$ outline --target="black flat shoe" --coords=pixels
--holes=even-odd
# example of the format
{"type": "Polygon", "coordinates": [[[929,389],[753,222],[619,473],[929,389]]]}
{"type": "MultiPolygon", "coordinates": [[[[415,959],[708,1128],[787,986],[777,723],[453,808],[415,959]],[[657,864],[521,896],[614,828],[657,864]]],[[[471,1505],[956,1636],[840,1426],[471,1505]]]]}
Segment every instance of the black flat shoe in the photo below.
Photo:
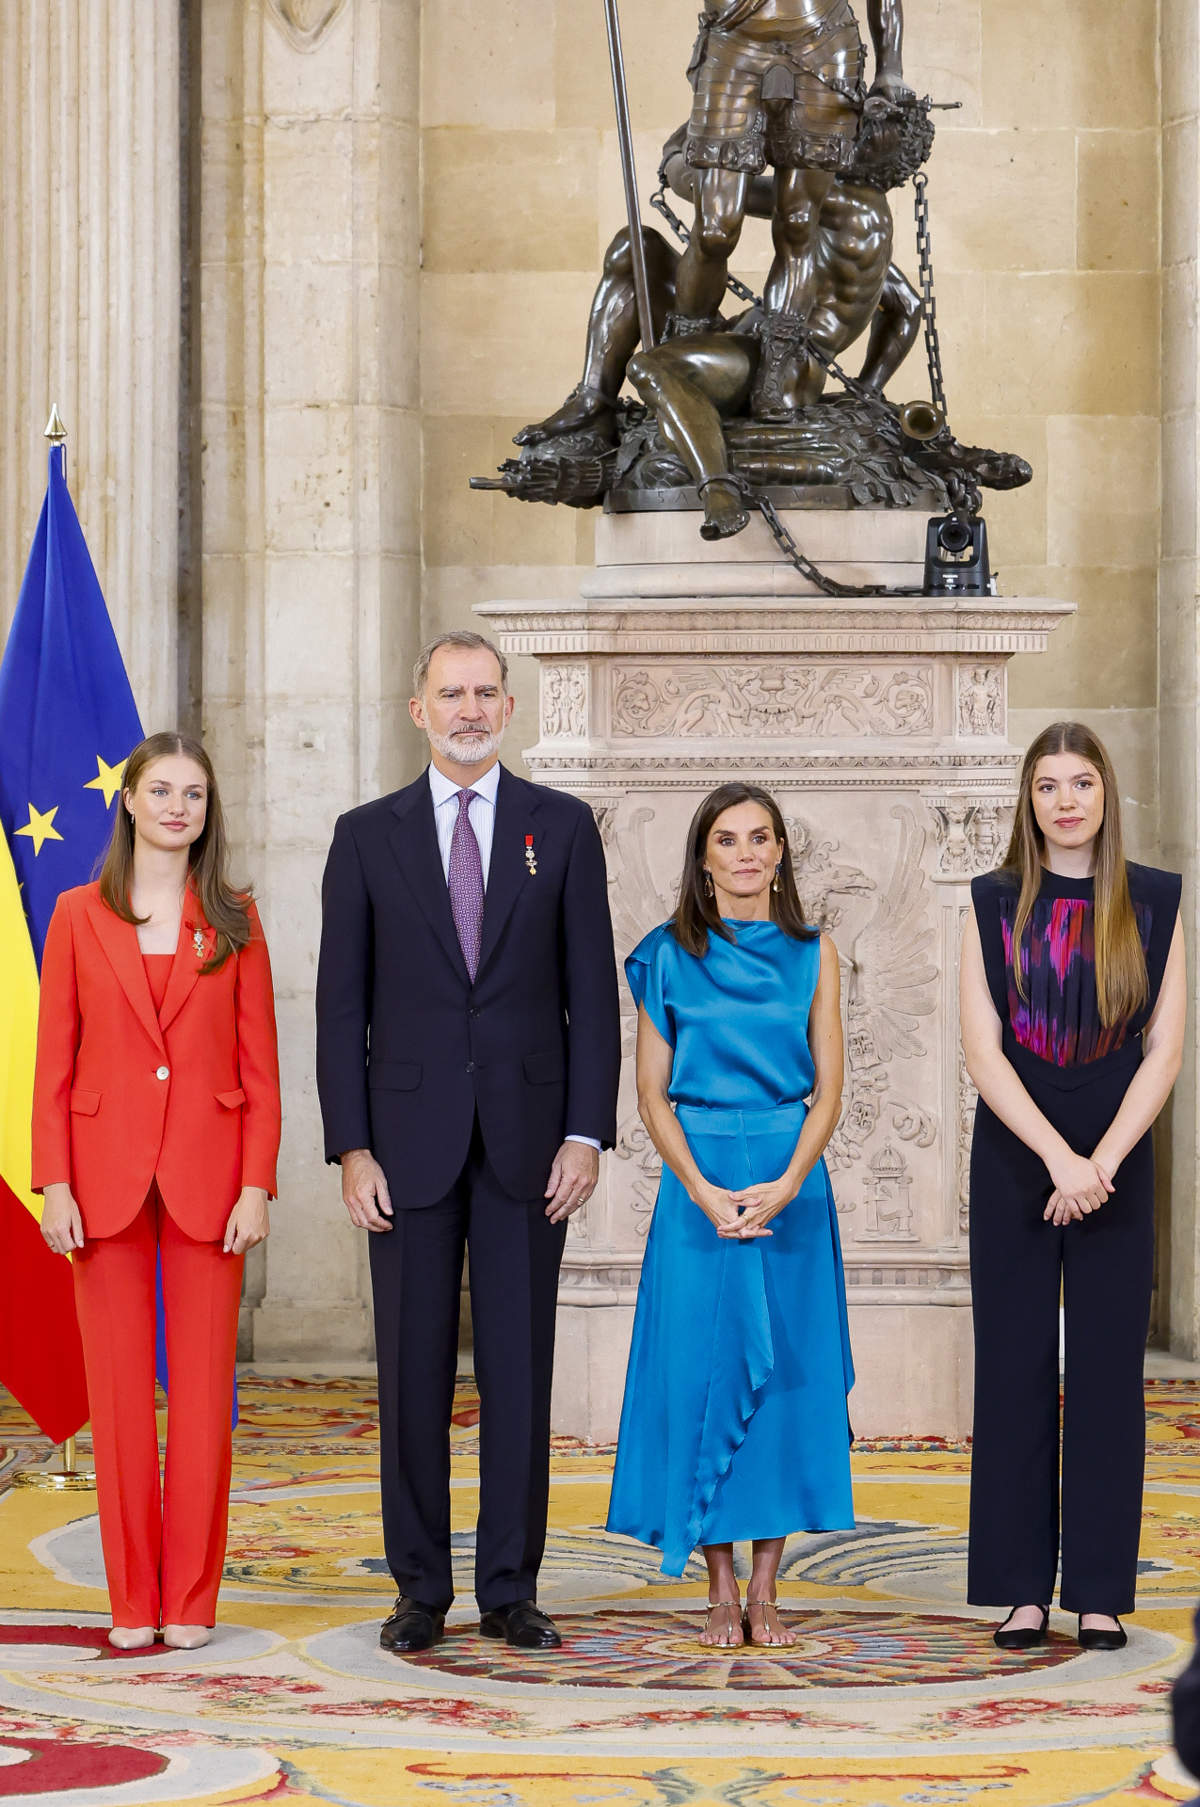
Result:
{"type": "Polygon", "coordinates": [[[497,1639],[502,1638],[512,1647],[528,1649],[556,1649],[561,1647],[562,1639],[552,1620],[538,1608],[535,1600],[529,1599],[492,1609],[481,1614],[480,1631],[483,1636],[497,1639]]]}
{"type": "Polygon", "coordinates": [[[445,1614],[406,1595],[400,1593],[390,1614],[381,1627],[379,1641],[382,1648],[397,1654],[415,1653],[430,1648],[443,1637],[445,1614]]]}
{"type": "Polygon", "coordinates": [[[1127,1643],[1127,1634],[1118,1621],[1115,1628],[1078,1626],[1077,1639],[1081,1648],[1087,1650],[1114,1651],[1123,1648],[1127,1643]]]}
{"type": "Polygon", "coordinates": [[[1009,1617],[993,1634],[993,1641],[1000,1649],[1028,1649],[1042,1644],[1046,1639],[1048,1624],[1049,1608],[1043,1605],[1040,1609],[1042,1616],[1041,1626],[1036,1627],[1011,1627],[1009,1622],[1018,1608],[1014,1608],[1009,1617]]]}

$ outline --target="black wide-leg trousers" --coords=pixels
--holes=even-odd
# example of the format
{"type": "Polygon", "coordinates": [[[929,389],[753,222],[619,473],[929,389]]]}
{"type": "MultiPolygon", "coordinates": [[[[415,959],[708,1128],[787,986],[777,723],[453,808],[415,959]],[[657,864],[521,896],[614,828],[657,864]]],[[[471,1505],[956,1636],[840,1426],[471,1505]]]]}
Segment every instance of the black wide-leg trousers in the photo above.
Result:
{"type": "MultiPolygon", "coordinates": [[[[549,1487],[550,1400],[558,1278],[567,1223],[549,1223],[545,1199],[517,1200],[506,1194],[489,1166],[477,1123],[467,1163],[445,1198],[424,1209],[395,1208],[392,1230],[371,1234],[370,1249],[379,1387],[381,1501],[386,1559],[399,1591],[441,1611],[453,1600],[450,1507],[450,1429],[457,1359],[460,1294],[464,1246],[468,1249],[476,1382],[480,1396],[479,1451],[480,1485],[474,1587],[481,1612],[534,1596],[545,1542],[549,1487]]],[[[394,1198],[403,1177],[388,1175],[394,1198]]]]}
{"type": "MultiPolygon", "coordinates": [[[[975,1392],[967,1598],[973,1605],[1008,1606],[1052,1601],[1061,1543],[1061,1606],[1067,1612],[1125,1613],[1134,1610],[1145,1450],[1143,1365],[1153,1279],[1153,1156],[1147,1135],[1121,1164],[1112,1198],[1088,1218],[1058,1228],[1042,1219],[1052,1188],[1044,1166],[980,1101],[977,1108],[971,1160],[970,1246],[975,1342],[975,1392]],[[1060,1482],[1059,1319],[1060,1288],[1065,1320],[1060,1482]]],[[[1085,1067],[1046,1072],[1047,1064],[1006,1045],[1006,1051],[1037,1104],[1077,1151],[1089,1154],[1115,1115],[1141,1053],[1136,1045],[1085,1067]]]]}

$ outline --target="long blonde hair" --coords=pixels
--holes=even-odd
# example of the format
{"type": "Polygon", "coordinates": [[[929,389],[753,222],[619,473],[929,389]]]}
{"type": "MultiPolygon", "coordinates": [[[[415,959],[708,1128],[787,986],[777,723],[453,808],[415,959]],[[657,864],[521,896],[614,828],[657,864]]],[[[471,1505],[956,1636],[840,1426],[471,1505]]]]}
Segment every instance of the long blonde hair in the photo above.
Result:
{"type": "Polygon", "coordinates": [[[1083,723],[1064,721],[1049,725],[1033,740],[1024,757],[1012,831],[1003,867],[1019,880],[1020,890],[1012,936],[1012,968],[1019,996],[1028,1000],[1021,958],[1022,939],[1042,882],[1044,839],[1033,810],[1032,789],[1039,760],[1066,752],[1089,762],[1100,775],[1104,792],[1104,813],[1095,840],[1094,897],[1095,974],[1100,1021],[1106,1028],[1129,1019],[1147,1002],[1149,990],[1146,961],[1128,885],[1116,778],[1108,753],[1096,735],[1083,723]]]}
{"type": "MultiPolygon", "coordinates": [[[[216,932],[216,946],[201,972],[212,973],[251,939],[249,908],[251,891],[233,886],[228,877],[228,843],[215,772],[207,752],[198,740],[173,732],[159,732],[144,739],[131,751],[122,777],[123,790],[135,791],[148,765],[164,757],[183,754],[202,769],[208,787],[205,827],[189,848],[189,882],[195,890],[208,923],[216,932]]],[[[124,921],[136,925],[142,921],[131,908],[130,892],[133,870],[134,824],[127,808],[117,806],[112,835],[99,872],[100,896],[105,905],[124,921]]]]}

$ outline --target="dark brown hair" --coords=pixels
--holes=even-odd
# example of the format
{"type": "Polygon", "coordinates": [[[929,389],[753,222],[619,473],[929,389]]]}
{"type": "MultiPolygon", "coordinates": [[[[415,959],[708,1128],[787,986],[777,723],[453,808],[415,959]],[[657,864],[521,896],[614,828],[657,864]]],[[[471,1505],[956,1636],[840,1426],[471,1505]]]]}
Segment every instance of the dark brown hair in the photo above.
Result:
{"type": "MultiPolygon", "coordinates": [[[[123,773],[123,791],[135,791],[148,766],[165,757],[179,754],[194,761],[203,771],[208,792],[205,826],[189,848],[189,883],[195,891],[209,925],[216,931],[216,948],[201,973],[216,971],[229,956],[247,945],[251,937],[249,907],[252,891],[235,887],[229,882],[227,837],[214,769],[205,748],[195,739],[178,733],[160,732],[143,739],[130,754],[123,773]]],[[[117,807],[111,839],[99,872],[100,896],[105,905],[121,919],[135,925],[145,920],[136,916],[129,901],[133,869],[134,825],[128,809],[121,804],[117,807]]]]}
{"type": "Polygon", "coordinates": [[[715,897],[706,895],[703,866],[708,839],[716,821],[725,811],[744,803],[756,803],[769,815],[774,835],[782,847],[777,890],[773,886],[770,893],[770,918],[795,939],[812,939],[820,930],[807,923],[798,894],[785,825],[778,804],[764,788],[736,781],[719,786],[700,803],[689,826],[678,900],[670,925],[677,941],[689,952],[701,958],[707,951],[710,933],[732,942],[735,938],[720,917],[715,897]]]}
{"type": "Polygon", "coordinates": [[[1104,789],[1104,812],[1094,845],[1094,932],[1096,984],[1100,1020],[1106,1028],[1130,1018],[1146,1003],[1149,994],[1146,963],[1129,889],[1123,845],[1118,786],[1108,753],[1096,735],[1083,723],[1064,721],[1047,726],[1030,745],[1023,760],[1012,832],[1003,866],[1021,884],[1011,942],[1013,972],[1019,996],[1027,997],[1021,954],[1022,939],[1042,882],[1044,839],[1033,810],[1032,791],[1039,760],[1067,752],[1088,762],[1098,772],[1104,789]]]}

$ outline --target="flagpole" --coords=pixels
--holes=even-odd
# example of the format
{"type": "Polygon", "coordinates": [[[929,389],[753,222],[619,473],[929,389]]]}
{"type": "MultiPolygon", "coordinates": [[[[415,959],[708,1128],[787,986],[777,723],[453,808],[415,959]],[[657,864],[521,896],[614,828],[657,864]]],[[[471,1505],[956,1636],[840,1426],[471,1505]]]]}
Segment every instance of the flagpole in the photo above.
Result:
{"type": "MultiPolygon", "coordinates": [[[[94,1489],[96,1475],[91,1471],[81,1471],[76,1468],[77,1454],[76,1436],[72,1434],[56,1447],[61,1454],[61,1472],[55,1472],[39,1468],[20,1470],[13,1478],[14,1485],[43,1490],[58,1491],[80,1491],[94,1489]]],[[[63,469],[64,481],[66,476],[66,460],[65,443],[68,436],[57,402],[53,402],[43,436],[54,446],[63,446],[63,469]]]]}
{"type": "Polygon", "coordinates": [[[632,136],[617,0],[603,0],[612,78],[618,139],[630,241],[630,249],[641,342],[644,349],[653,349],[655,338],[632,136]]]}
{"type": "Polygon", "coordinates": [[[65,445],[68,435],[59,410],[57,402],[54,402],[43,435],[53,446],[63,446],[63,475],[66,480],[66,456],[65,445]]]}

